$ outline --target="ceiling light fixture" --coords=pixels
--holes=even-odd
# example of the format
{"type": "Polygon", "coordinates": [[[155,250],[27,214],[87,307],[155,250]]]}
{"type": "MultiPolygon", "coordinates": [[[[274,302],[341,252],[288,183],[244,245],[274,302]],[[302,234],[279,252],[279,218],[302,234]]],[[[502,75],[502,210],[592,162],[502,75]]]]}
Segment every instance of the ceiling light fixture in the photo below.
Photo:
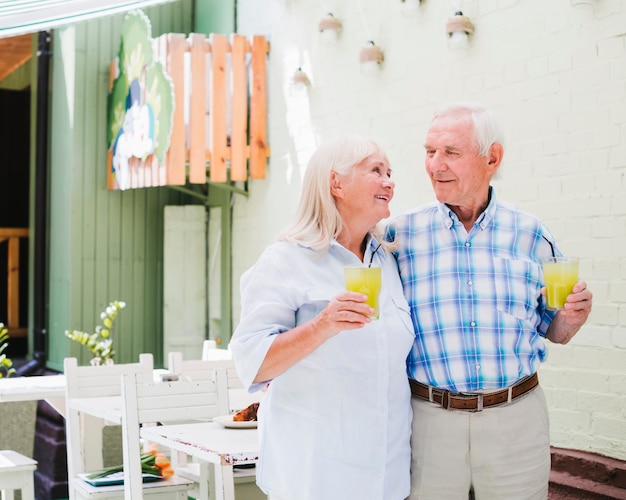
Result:
{"type": "Polygon", "coordinates": [[[462,11],[457,11],[454,16],[449,19],[446,25],[446,29],[449,38],[448,43],[449,47],[455,49],[466,49],[469,45],[469,37],[474,31],[474,27],[471,21],[468,17],[463,15],[462,11]]]}
{"type": "Polygon", "coordinates": [[[337,40],[342,29],[342,22],[338,18],[334,17],[332,13],[328,13],[327,15],[320,20],[319,25],[320,37],[323,42],[328,43],[335,43],[337,40]]]}
{"type": "Polygon", "coordinates": [[[310,85],[310,80],[305,72],[299,67],[293,75],[291,80],[292,88],[297,91],[303,91],[307,89],[310,85]]]}
{"type": "Polygon", "coordinates": [[[362,73],[367,75],[377,74],[384,59],[383,52],[381,48],[375,45],[374,41],[370,41],[360,50],[359,60],[362,73]]]}

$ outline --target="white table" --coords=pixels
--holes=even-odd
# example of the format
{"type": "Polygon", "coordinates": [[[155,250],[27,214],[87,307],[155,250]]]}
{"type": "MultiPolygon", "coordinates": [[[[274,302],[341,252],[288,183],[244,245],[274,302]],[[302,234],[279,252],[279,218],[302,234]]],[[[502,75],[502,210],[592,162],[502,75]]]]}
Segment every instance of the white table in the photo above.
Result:
{"type": "Polygon", "coordinates": [[[0,379],[0,402],[23,401],[45,399],[52,397],[63,397],[65,389],[65,375],[51,375],[48,376],[14,377],[4,378],[0,379]]]}
{"type": "Polygon", "coordinates": [[[65,416],[65,376],[61,374],[59,375],[20,377],[12,377],[0,379],[0,403],[7,402],[39,400],[45,400],[58,411],[61,415],[65,416]]]}
{"type": "MultiPolygon", "coordinates": [[[[0,403],[7,402],[37,400],[45,400],[61,415],[65,418],[65,393],[66,379],[64,374],[54,375],[0,378],[0,403]]],[[[154,380],[159,382],[161,375],[169,372],[163,369],[154,369],[154,380]]]]}
{"type": "Polygon", "coordinates": [[[255,464],[259,457],[258,429],[225,428],[215,422],[198,422],[196,423],[142,427],[140,434],[143,439],[166,447],[174,451],[181,452],[201,462],[207,462],[214,465],[210,483],[211,493],[208,498],[219,500],[234,500],[234,475],[233,466],[240,465],[255,464]]]}

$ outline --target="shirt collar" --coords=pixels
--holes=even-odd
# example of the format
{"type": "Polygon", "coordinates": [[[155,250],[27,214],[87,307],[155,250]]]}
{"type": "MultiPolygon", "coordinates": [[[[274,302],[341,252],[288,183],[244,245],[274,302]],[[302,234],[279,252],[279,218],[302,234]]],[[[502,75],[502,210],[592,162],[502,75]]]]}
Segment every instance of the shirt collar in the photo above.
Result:
{"type": "MultiPolygon", "coordinates": [[[[495,191],[492,186],[489,186],[489,202],[487,207],[479,216],[473,225],[479,227],[484,230],[494,217],[495,216],[496,200],[495,191]]],[[[439,213],[445,226],[449,229],[459,222],[457,215],[444,203],[437,203],[439,213]]]]}
{"type": "MultiPolygon", "coordinates": [[[[371,258],[373,253],[379,254],[380,250],[380,243],[370,232],[366,237],[367,241],[364,256],[364,263],[369,264],[371,258]]],[[[336,239],[333,238],[330,242],[330,247],[340,248],[345,250],[345,247],[338,243],[336,239]]]]}

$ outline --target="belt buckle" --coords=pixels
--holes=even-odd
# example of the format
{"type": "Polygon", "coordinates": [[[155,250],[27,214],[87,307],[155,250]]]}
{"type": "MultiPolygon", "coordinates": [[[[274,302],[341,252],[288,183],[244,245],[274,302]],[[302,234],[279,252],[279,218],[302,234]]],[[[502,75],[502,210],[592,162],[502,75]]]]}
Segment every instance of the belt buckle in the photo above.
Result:
{"type": "Polygon", "coordinates": [[[446,390],[443,390],[441,396],[441,404],[442,408],[446,410],[450,410],[450,396],[449,398],[450,391],[446,390]]]}

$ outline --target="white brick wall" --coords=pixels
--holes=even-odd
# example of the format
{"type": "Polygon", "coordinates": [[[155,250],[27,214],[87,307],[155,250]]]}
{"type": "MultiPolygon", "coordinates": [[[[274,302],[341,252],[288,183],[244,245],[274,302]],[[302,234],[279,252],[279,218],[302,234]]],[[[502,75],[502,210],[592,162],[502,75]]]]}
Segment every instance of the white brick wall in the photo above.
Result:
{"type": "Polygon", "coordinates": [[[235,325],[239,314],[238,276],[254,262],[262,250],[291,219],[299,196],[302,174],[311,153],[322,140],[344,133],[357,133],[374,137],[388,150],[397,186],[392,208],[395,214],[433,199],[429,183],[423,171],[423,138],[433,109],[444,102],[460,99],[480,100],[500,117],[507,136],[501,179],[494,182],[499,196],[541,217],[557,237],[564,252],[581,257],[581,274],[596,295],[591,319],[569,346],[549,345],[549,358],[540,373],[551,411],[553,445],[592,451],[626,460],[626,2],[619,0],[594,0],[593,10],[572,6],[569,1],[521,0],[424,0],[415,16],[404,15],[401,0],[238,0],[239,32],[268,35],[271,45],[269,60],[269,139],[272,153],[267,180],[250,182],[250,198],[236,197],[234,212],[233,274],[235,282],[235,325]],[[468,51],[449,51],[444,26],[458,4],[472,20],[476,29],[468,51]],[[371,38],[384,50],[385,61],[379,75],[368,77],[359,72],[358,51],[371,38]],[[329,10],[344,22],[343,34],[335,45],[323,45],[318,37],[317,22],[329,10]],[[306,93],[296,94],[290,89],[289,78],[300,65],[313,82],[306,93]]]}

